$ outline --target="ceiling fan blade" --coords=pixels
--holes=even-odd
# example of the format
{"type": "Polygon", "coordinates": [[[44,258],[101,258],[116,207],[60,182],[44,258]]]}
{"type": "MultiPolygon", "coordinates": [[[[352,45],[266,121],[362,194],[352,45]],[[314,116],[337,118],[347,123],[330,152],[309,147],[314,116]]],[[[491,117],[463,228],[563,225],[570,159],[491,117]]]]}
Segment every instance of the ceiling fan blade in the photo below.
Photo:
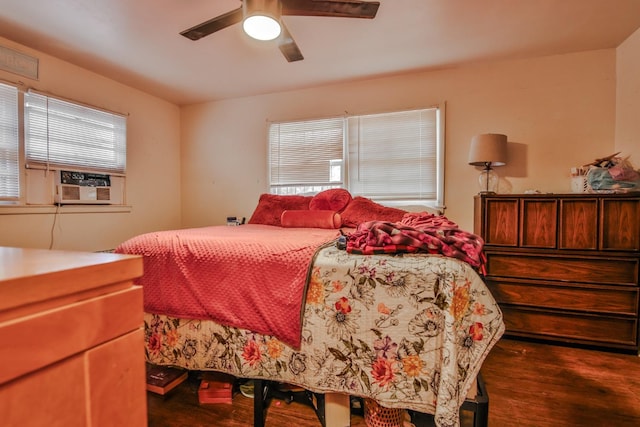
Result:
{"type": "Polygon", "coordinates": [[[282,15],[309,16],[349,17],[350,18],[364,18],[371,19],[375,17],[380,4],[378,1],[370,1],[348,0],[343,1],[335,0],[281,0],[282,8],[282,15]]]}
{"type": "Polygon", "coordinates": [[[278,40],[278,46],[284,56],[288,62],[293,62],[305,59],[304,58],[301,52],[284,23],[281,21],[282,32],[278,40]]]}
{"type": "Polygon", "coordinates": [[[243,15],[242,7],[234,10],[183,31],[180,34],[194,41],[237,23],[242,21],[243,15]]]}

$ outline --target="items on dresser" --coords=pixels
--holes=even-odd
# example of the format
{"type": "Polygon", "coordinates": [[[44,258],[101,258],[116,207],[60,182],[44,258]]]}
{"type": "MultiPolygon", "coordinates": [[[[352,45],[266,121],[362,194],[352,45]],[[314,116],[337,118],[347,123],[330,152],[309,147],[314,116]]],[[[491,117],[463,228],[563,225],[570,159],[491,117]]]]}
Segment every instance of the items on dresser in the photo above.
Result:
{"type": "Polygon", "coordinates": [[[640,193],[621,194],[566,194],[478,195],[475,199],[475,232],[484,238],[487,261],[486,283],[505,314],[506,335],[544,339],[562,342],[594,345],[602,348],[638,351],[640,235],[640,193]]]}

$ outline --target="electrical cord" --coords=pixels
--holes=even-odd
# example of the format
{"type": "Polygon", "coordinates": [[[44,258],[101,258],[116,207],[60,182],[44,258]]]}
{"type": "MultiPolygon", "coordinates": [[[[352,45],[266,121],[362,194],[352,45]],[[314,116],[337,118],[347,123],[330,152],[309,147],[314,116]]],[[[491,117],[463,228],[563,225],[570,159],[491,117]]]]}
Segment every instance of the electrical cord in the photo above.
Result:
{"type": "Polygon", "coordinates": [[[54,214],[53,225],[52,223],[50,234],[50,241],[49,250],[53,249],[54,239],[54,231],[57,220],[59,213],[60,208],[60,204],[56,204],[56,210],[54,214]]]}

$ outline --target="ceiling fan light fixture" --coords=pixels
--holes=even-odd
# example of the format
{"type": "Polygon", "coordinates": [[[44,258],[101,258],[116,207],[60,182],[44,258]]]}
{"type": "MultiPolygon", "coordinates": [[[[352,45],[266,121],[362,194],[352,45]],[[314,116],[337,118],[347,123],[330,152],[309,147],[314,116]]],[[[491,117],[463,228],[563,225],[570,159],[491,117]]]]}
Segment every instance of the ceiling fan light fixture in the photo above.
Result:
{"type": "Polygon", "coordinates": [[[281,27],[278,21],[269,16],[261,15],[253,15],[244,19],[243,24],[243,28],[246,34],[255,39],[265,41],[277,39],[281,32],[281,27]]]}
{"type": "Polygon", "coordinates": [[[303,60],[303,56],[293,37],[281,17],[284,15],[289,16],[336,17],[373,19],[376,15],[380,4],[380,1],[348,0],[241,0],[241,6],[228,12],[213,18],[180,32],[181,35],[194,41],[236,24],[243,22],[243,30],[250,37],[260,40],[269,40],[278,39],[275,43],[287,61],[292,62],[303,60]]]}
{"type": "Polygon", "coordinates": [[[243,0],[243,6],[244,12],[243,29],[247,35],[255,39],[264,41],[269,40],[274,40],[281,34],[282,30],[279,20],[280,16],[279,2],[276,0],[243,0]]]}

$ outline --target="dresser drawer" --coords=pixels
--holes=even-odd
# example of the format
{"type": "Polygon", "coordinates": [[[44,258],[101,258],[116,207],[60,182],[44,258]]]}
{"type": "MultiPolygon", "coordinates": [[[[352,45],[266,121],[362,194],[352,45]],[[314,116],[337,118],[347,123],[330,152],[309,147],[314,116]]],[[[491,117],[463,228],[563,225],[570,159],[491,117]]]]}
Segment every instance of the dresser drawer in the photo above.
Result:
{"type": "Polygon", "coordinates": [[[504,313],[507,335],[602,347],[629,350],[635,354],[639,351],[640,296],[640,193],[616,194],[579,193],[571,194],[479,194],[474,200],[474,232],[485,240],[484,252],[487,258],[485,281],[504,313]]]}
{"type": "Polygon", "coordinates": [[[0,358],[3,362],[3,368],[0,372],[0,384],[35,371],[76,354],[81,353],[125,334],[139,329],[143,324],[142,314],[143,289],[130,283],[128,289],[74,303],[58,308],[0,323],[0,342],[12,345],[0,347],[0,358]],[[47,351],[34,351],[34,334],[38,335],[38,345],[47,351]]]}
{"type": "Polygon", "coordinates": [[[637,348],[637,319],[603,316],[594,316],[570,313],[565,313],[531,309],[501,305],[506,327],[506,333],[510,335],[533,336],[540,336],[565,341],[590,344],[605,344],[622,348],[637,348]]]}
{"type": "Polygon", "coordinates": [[[589,285],[570,283],[534,283],[522,281],[503,280],[487,280],[487,284],[497,302],[508,304],[565,310],[581,311],[586,312],[635,316],[638,309],[638,288],[601,285],[589,285]]]}
{"type": "Polygon", "coordinates": [[[514,253],[494,253],[487,251],[487,268],[490,278],[501,277],[506,277],[528,279],[603,284],[638,285],[638,258],[577,257],[561,255],[545,255],[514,253]]]}

